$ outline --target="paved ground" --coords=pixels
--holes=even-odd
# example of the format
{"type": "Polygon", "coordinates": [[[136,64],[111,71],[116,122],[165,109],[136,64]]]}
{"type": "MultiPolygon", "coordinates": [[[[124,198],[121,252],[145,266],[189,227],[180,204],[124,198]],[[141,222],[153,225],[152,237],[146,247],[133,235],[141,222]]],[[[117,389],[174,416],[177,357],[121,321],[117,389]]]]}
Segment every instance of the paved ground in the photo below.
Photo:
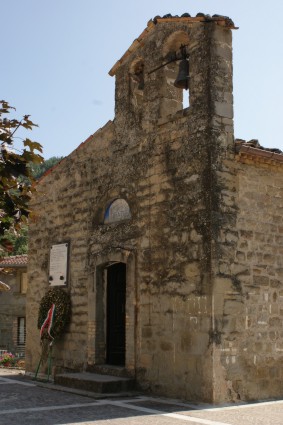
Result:
{"type": "Polygon", "coordinates": [[[16,371],[10,371],[6,369],[0,369],[0,425],[108,425],[183,425],[187,424],[196,425],[283,425],[283,401],[277,401],[261,403],[237,405],[222,407],[215,407],[207,405],[196,405],[178,402],[174,400],[143,396],[100,399],[95,399],[91,397],[53,389],[53,384],[45,386],[39,385],[21,375],[16,371]]]}

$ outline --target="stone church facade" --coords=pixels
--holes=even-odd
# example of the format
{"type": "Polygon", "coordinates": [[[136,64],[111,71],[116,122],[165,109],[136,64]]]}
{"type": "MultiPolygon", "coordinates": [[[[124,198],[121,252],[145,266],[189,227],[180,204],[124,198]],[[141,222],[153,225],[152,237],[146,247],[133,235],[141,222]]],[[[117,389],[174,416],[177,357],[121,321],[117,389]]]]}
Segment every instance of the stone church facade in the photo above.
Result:
{"type": "Polygon", "coordinates": [[[26,361],[27,371],[34,372],[40,356],[40,344],[37,316],[40,301],[49,287],[50,246],[66,243],[69,247],[68,278],[64,289],[70,293],[72,302],[72,318],[64,336],[53,345],[53,372],[89,370],[93,365],[106,364],[124,368],[136,381],[138,388],[157,394],[193,400],[213,401],[248,400],[283,396],[283,190],[283,156],[280,151],[263,149],[256,141],[234,140],[233,119],[232,63],[232,31],[235,27],[229,18],[216,15],[212,17],[200,14],[193,18],[185,14],[181,17],[164,16],[149,21],[147,27],[110,71],[110,75],[116,77],[115,118],[91,136],[41,180],[32,207],[34,211],[30,226],[29,276],[26,361]],[[181,51],[185,51],[189,64],[189,107],[183,108],[183,90],[173,85],[178,73],[178,62],[171,59],[181,51]]]}

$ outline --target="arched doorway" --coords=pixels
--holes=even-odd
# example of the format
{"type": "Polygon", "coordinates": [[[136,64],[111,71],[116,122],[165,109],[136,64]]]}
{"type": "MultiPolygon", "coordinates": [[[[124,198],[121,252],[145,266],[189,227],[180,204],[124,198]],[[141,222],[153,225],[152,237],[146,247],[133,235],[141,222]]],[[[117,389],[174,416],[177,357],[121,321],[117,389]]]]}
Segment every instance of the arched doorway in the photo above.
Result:
{"type": "Polygon", "coordinates": [[[127,369],[127,373],[134,376],[136,365],[136,325],[137,321],[136,314],[136,264],[134,252],[119,248],[113,248],[110,253],[99,252],[91,261],[90,265],[93,271],[89,274],[88,311],[88,350],[87,367],[90,368],[95,365],[107,365],[120,366],[127,369]],[[116,329],[111,323],[111,316],[109,322],[108,314],[116,317],[116,323],[119,323],[116,329]],[[112,341],[116,348],[110,346],[112,341]],[[119,318],[119,311],[122,317],[119,318]],[[115,294],[115,289],[119,292],[115,294]],[[116,303],[120,307],[116,308],[116,303]],[[121,354],[116,356],[116,352],[121,354]],[[116,309],[116,313],[112,310],[116,309]]]}
{"type": "Polygon", "coordinates": [[[125,351],[126,341],[125,322],[126,300],[126,264],[122,263],[116,263],[107,267],[107,277],[106,300],[106,364],[113,365],[125,366],[125,351]]]}

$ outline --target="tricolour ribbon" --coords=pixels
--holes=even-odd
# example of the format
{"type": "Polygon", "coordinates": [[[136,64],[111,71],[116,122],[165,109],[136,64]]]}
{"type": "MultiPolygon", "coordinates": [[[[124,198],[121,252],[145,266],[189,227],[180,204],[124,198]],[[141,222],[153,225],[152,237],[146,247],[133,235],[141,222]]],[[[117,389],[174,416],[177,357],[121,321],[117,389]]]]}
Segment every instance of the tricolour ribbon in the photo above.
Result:
{"type": "Polygon", "coordinates": [[[47,316],[41,327],[40,332],[40,336],[42,340],[43,333],[46,328],[47,330],[47,332],[50,337],[52,340],[54,339],[51,334],[50,332],[52,328],[54,322],[55,312],[55,304],[52,304],[52,305],[47,314],[47,316]]]}

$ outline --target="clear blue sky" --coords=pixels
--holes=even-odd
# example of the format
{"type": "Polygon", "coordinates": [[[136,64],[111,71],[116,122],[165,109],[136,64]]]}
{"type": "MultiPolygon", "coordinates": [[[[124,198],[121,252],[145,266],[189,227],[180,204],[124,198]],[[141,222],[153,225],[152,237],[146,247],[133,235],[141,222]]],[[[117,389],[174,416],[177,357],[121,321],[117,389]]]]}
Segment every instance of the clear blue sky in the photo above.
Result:
{"type": "Polygon", "coordinates": [[[234,110],[235,136],[248,140],[256,137],[263,146],[283,148],[283,139],[281,125],[283,121],[283,97],[282,62],[283,32],[282,28],[283,0],[214,0],[144,0],[140,1],[126,0],[47,0],[0,0],[1,12],[1,97],[17,108],[17,115],[30,114],[33,121],[40,126],[29,136],[43,145],[45,158],[67,155],[91,134],[114,117],[114,78],[108,75],[109,70],[146,26],[148,21],[156,15],[172,14],[177,15],[187,12],[194,16],[199,12],[228,15],[240,29],[233,32],[234,62],[234,110]]]}

